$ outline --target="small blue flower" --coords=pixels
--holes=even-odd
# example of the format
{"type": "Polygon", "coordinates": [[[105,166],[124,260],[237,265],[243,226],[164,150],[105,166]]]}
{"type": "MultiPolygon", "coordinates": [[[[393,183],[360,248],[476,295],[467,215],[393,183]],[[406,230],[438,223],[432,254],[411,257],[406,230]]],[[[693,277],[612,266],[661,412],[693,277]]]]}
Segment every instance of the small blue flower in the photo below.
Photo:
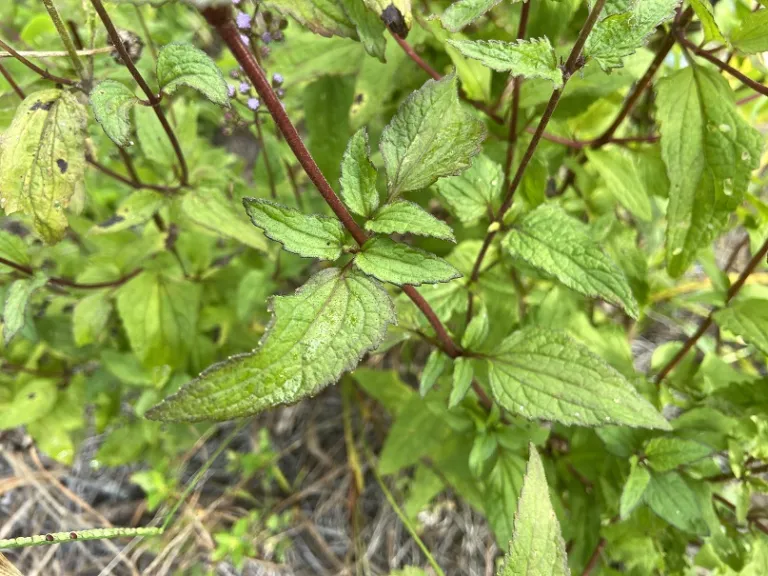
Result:
{"type": "Polygon", "coordinates": [[[250,44],[250,40],[248,36],[244,34],[240,34],[240,38],[243,43],[247,46],[251,45],[250,44]]]}
{"type": "Polygon", "coordinates": [[[251,16],[244,12],[238,12],[236,17],[236,21],[237,27],[243,30],[247,30],[251,28],[252,22],[251,16]]]}
{"type": "Polygon", "coordinates": [[[261,39],[264,44],[268,44],[272,41],[272,37],[270,33],[269,32],[265,32],[261,35],[261,39]]]}
{"type": "Polygon", "coordinates": [[[239,89],[240,93],[244,94],[248,94],[249,93],[251,88],[249,84],[245,82],[244,82],[239,85],[239,89]]]}
{"type": "Polygon", "coordinates": [[[247,102],[247,106],[250,110],[255,111],[257,111],[260,106],[260,100],[256,98],[249,98],[247,102]]]}
{"type": "Polygon", "coordinates": [[[272,82],[274,86],[278,86],[282,85],[284,81],[284,77],[279,73],[274,73],[272,77],[272,82]]]}
{"type": "Polygon", "coordinates": [[[228,90],[228,94],[229,98],[233,98],[235,95],[236,91],[234,86],[230,85],[228,85],[227,88],[228,90]]]}

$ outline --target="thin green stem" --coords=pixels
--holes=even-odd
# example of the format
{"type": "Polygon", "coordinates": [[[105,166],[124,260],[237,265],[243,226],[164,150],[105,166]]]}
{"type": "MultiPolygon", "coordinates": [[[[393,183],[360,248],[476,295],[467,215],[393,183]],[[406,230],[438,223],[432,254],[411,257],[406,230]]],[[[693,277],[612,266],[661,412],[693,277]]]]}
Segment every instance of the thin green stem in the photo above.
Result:
{"type": "Polygon", "coordinates": [[[203,465],[195,474],[186,487],[175,504],[171,509],[161,527],[161,531],[165,531],[171,523],[174,517],[180,508],[197,485],[202,477],[208,471],[215,461],[229,446],[232,441],[250,422],[250,417],[240,422],[224,440],[203,465]]]}
{"type": "Polygon", "coordinates": [[[445,576],[445,574],[424,543],[419,537],[415,528],[405,514],[401,509],[379,474],[377,469],[374,464],[372,455],[366,445],[365,447],[366,456],[371,463],[371,467],[376,481],[381,489],[387,501],[390,505],[422,552],[426,556],[427,560],[438,576],[445,576]]]}
{"type": "Polygon", "coordinates": [[[59,13],[52,0],[42,0],[62,42],[73,64],[78,75],[84,82],[88,80],[88,76],[72,39],[59,13]]]}

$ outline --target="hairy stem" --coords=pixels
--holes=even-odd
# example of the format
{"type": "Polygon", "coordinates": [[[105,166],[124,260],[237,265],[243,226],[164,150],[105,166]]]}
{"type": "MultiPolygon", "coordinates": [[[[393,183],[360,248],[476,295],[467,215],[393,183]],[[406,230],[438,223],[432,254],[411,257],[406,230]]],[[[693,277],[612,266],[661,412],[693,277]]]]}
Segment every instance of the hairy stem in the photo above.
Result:
{"type": "MultiPolygon", "coordinates": [[[[678,353],[660,370],[655,379],[656,384],[659,385],[664,379],[696,344],[701,337],[708,329],[712,325],[714,313],[721,308],[715,308],[709,314],[701,323],[695,333],[688,338],[678,353]]],[[[768,253],[768,238],[753,257],[734,283],[729,289],[726,295],[725,302],[726,306],[738,293],[747,280],[750,275],[765,258],[768,253]]]]}
{"type": "MultiPolygon", "coordinates": [[[[232,13],[230,7],[213,7],[202,10],[202,14],[217,31],[253,84],[262,102],[268,109],[276,125],[309,178],[337,217],[359,245],[363,245],[368,238],[364,230],[358,225],[329,184],[306,147],[254,56],[242,41],[239,32],[232,19],[232,13]]],[[[444,352],[452,357],[458,356],[460,351],[437,316],[427,302],[414,287],[406,285],[401,288],[427,317],[435,332],[444,352]]]]}
{"type": "Polygon", "coordinates": [[[91,0],[91,3],[108,32],[114,46],[120,55],[123,62],[139,86],[145,94],[171,144],[178,161],[181,172],[180,180],[182,186],[188,186],[189,174],[187,165],[179,142],[174,132],[160,106],[160,97],[153,92],[132,61],[114,25],[100,0],[91,0]]]}

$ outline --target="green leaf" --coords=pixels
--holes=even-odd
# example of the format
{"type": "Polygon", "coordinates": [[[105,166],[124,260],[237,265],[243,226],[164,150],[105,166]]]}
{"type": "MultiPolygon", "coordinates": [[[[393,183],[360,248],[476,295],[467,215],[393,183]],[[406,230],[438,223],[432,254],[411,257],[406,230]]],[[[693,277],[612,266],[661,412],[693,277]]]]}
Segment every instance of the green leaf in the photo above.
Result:
{"type": "Polygon", "coordinates": [[[676,472],[670,472],[663,474],[652,474],[644,495],[644,499],[654,513],[680,530],[696,534],[704,534],[708,532],[702,512],[702,503],[696,493],[681,475],[676,472]]]}
{"type": "Polygon", "coordinates": [[[177,160],[176,156],[168,137],[156,115],[150,107],[142,106],[135,106],[134,111],[134,119],[136,127],[136,134],[142,154],[152,162],[166,168],[170,168],[174,166],[177,160]]]}
{"type": "Polygon", "coordinates": [[[376,281],[354,271],[331,268],[317,273],[291,296],[274,296],[270,306],[274,315],[270,328],[256,352],[233,357],[210,368],[146,414],[147,418],[168,421],[225,420],[247,416],[280,404],[290,404],[316,393],[354,367],[365,353],[377,347],[384,338],[388,325],[396,322],[391,299],[376,281]]]}
{"type": "Polygon", "coordinates": [[[236,211],[229,201],[219,191],[212,189],[200,189],[187,193],[184,197],[182,203],[182,209],[185,215],[195,223],[218,235],[230,238],[264,253],[268,251],[268,243],[265,239],[263,233],[247,222],[239,209],[236,211]]]}
{"type": "Polygon", "coordinates": [[[97,121],[102,127],[109,138],[118,146],[125,147],[131,145],[130,138],[131,127],[130,112],[138,100],[132,91],[120,82],[112,80],[104,80],[95,86],[90,95],[89,100],[97,121]]]}
{"type": "Polygon", "coordinates": [[[743,299],[731,304],[727,307],[714,313],[714,319],[720,327],[742,338],[749,344],[760,350],[763,354],[768,355],[768,300],[758,299],[743,299]]]}
{"type": "Polygon", "coordinates": [[[611,15],[598,22],[590,34],[584,47],[583,55],[588,58],[594,58],[605,71],[623,66],[623,58],[632,54],[646,42],[648,38],[658,26],[673,16],[681,0],[637,0],[633,3],[630,11],[611,15]]]}
{"type": "Polygon", "coordinates": [[[399,285],[407,284],[414,285],[448,282],[461,276],[461,273],[446,261],[426,251],[403,244],[384,237],[374,237],[367,241],[356,256],[354,261],[356,266],[364,273],[383,281],[399,285]]]}
{"type": "Polygon", "coordinates": [[[527,78],[539,78],[552,81],[555,88],[560,88],[563,84],[562,72],[558,65],[555,51],[546,37],[537,39],[521,40],[514,42],[505,42],[494,40],[449,40],[449,44],[455,47],[465,56],[478,60],[486,66],[500,72],[509,72],[514,76],[521,76],[527,78]]]}
{"type": "Polygon", "coordinates": [[[29,300],[33,293],[45,284],[48,279],[44,276],[40,275],[30,279],[21,279],[13,282],[8,290],[3,310],[3,337],[6,345],[10,342],[16,333],[23,328],[26,318],[26,313],[29,300]]]}
{"type": "Polygon", "coordinates": [[[57,242],[63,237],[68,223],[64,210],[74,201],[79,204],[83,189],[86,111],[73,94],[57,89],[37,91],[28,96],[18,108],[11,124],[0,141],[0,206],[8,216],[19,211],[31,217],[36,230],[47,243],[57,242]]]}
{"type": "MultiPolygon", "coordinates": [[[[19,264],[24,265],[29,265],[30,261],[27,247],[23,239],[19,236],[0,229],[0,256],[19,264]]],[[[3,265],[0,263],[0,270],[3,270],[3,265]]]]}
{"type": "Polygon", "coordinates": [[[344,203],[353,213],[366,217],[373,216],[379,205],[379,195],[376,187],[377,171],[369,159],[370,152],[368,142],[367,129],[363,128],[357,131],[350,140],[342,160],[340,181],[341,189],[340,195],[344,203]]]}
{"type": "Polygon", "coordinates": [[[452,387],[449,399],[449,408],[455,407],[463,400],[471,386],[474,375],[474,371],[471,358],[459,357],[454,362],[453,378],[452,387]]]}
{"type": "Polygon", "coordinates": [[[675,469],[679,466],[693,463],[710,455],[715,449],[698,442],[681,438],[668,437],[657,437],[649,441],[644,451],[650,465],[656,471],[663,472],[675,469]]]}
{"type": "Polygon", "coordinates": [[[364,58],[359,71],[356,75],[353,101],[349,111],[349,123],[353,130],[364,126],[385,109],[385,104],[389,102],[392,94],[396,92],[399,84],[401,64],[408,58],[406,54],[396,42],[389,42],[386,51],[386,64],[372,58],[364,58]]]}
{"type": "MultiPolygon", "coordinates": [[[[451,36],[440,24],[437,20],[431,20],[428,29],[444,49],[454,66],[463,92],[466,98],[483,102],[491,102],[492,80],[493,72],[479,61],[465,57],[454,47],[447,43],[451,36]]],[[[456,35],[458,39],[462,39],[462,35],[456,35]]]]}
{"type": "Polygon", "coordinates": [[[128,229],[146,222],[162,207],[166,199],[163,195],[152,190],[137,190],[129,195],[120,205],[113,217],[91,229],[91,234],[102,234],[113,233],[128,229]]]}
{"type": "Polygon", "coordinates": [[[340,0],[341,5],[346,15],[356,28],[358,37],[368,53],[383,62],[385,61],[386,40],[384,34],[386,29],[381,19],[360,0],[340,0]]]}
{"type": "Polygon", "coordinates": [[[76,346],[81,347],[96,342],[103,332],[109,319],[112,308],[111,303],[105,292],[98,292],[84,298],[78,302],[74,309],[73,316],[73,334],[76,346]]]}
{"type": "Polygon", "coordinates": [[[470,321],[461,340],[461,344],[464,349],[471,351],[482,344],[488,335],[489,329],[489,320],[486,308],[482,307],[480,310],[470,321]]]}
{"type": "Polygon", "coordinates": [[[430,236],[454,242],[455,238],[452,229],[444,222],[435,217],[413,202],[405,201],[397,201],[386,205],[379,210],[373,218],[365,223],[365,228],[370,231],[385,234],[403,234],[407,233],[424,236],[430,236]]]}
{"type": "Polygon", "coordinates": [[[410,95],[400,107],[390,123],[384,129],[380,142],[380,147],[388,178],[389,195],[393,197],[403,192],[424,188],[435,182],[439,177],[459,174],[470,165],[471,158],[480,152],[480,145],[485,136],[485,128],[482,122],[463,110],[458,98],[456,75],[452,74],[437,81],[429,80],[418,90],[410,95]]]}
{"type": "Polygon", "coordinates": [[[623,488],[620,499],[620,517],[624,519],[628,518],[634,509],[641,503],[646,489],[652,477],[646,467],[636,464],[636,458],[634,458],[629,476],[623,488]]]}
{"type": "Polygon", "coordinates": [[[566,286],[588,296],[602,298],[609,302],[623,307],[630,316],[637,318],[639,310],[626,278],[620,269],[589,236],[585,225],[569,216],[554,204],[543,204],[522,218],[509,233],[504,242],[511,254],[540,270],[556,278],[566,286]]]}
{"type": "Polygon", "coordinates": [[[452,32],[457,32],[480,17],[501,2],[501,0],[459,0],[450,5],[443,13],[440,18],[443,25],[446,29],[452,32]]]}
{"type": "Polygon", "coordinates": [[[644,221],[650,221],[652,217],[650,200],[634,164],[631,160],[618,149],[613,148],[598,150],[586,149],[588,160],[597,170],[605,182],[608,190],[628,211],[638,218],[644,221]]]}
{"type": "Polygon", "coordinates": [[[335,35],[354,39],[357,35],[355,25],[350,20],[339,2],[335,0],[268,0],[264,5],[275,9],[282,14],[291,16],[301,24],[316,34],[328,37],[335,35]]]}
{"type": "Polygon", "coordinates": [[[263,229],[267,237],[282,244],[287,251],[306,257],[335,260],[341,256],[344,240],[344,228],[336,218],[317,215],[305,215],[297,210],[262,199],[252,198],[243,198],[243,204],[253,224],[263,229]]]}
{"type": "Polygon", "coordinates": [[[398,413],[396,418],[388,433],[379,461],[379,470],[382,475],[387,475],[395,473],[405,467],[415,464],[423,456],[433,454],[439,449],[451,431],[439,414],[430,409],[426,401],[417,394],[413,394],[398,413]]]}
{"type": "Polygon", "coordinates": [[[537,327],[530,327],[516,332],[506,338],[488,358],[489,378],[494,398],[505,409],[532,419],[539,418],[554,420],[567,425],[602,426],[613,424],[669,430],[669,424],[650,403],[641,397],[623,376],[586,348],[570,339],[565,333],[537,327]]]}
{"type": "Polygon", "coordinates": [[[726,43],[726,39],[722,34],[715,20],[712,5],[708,0],[691,0],[690,3],[701,23],[703,28],[705,42],[715,42],[726,43]]]}
{"type": "Polygon", "coordinates": [[[551,502],[543,465],[534,445],[529,444],[530,456],[517,508],[514,524],[514,532],[503,568],[499,572],[499,576],[570,576],[567,557],[559,523],[551,502]]]}
{"type": "Polygon", "coordinates": [[[503,170],[501,165],[494,162],[482,154],[474,158],[470,167],[460,175],[439,180],[436,187],[439,194],[459,220],[465,225],[472,224],[484,217],[488,217],[489,212],[495,209],[502,192],[501,188],[503,184],[503,170]]]}
{"type": "Polygon", "coordinates": [[[229,106],[229,102],[227,85],[220,70],[206,53],[190,44],[179,42],[173,42],[163,47],[159,52],[157,62],[157,77],[161,91],[167,94],[172,94],[178,87],[185,85],[199,92],[212,102],[221,106],[229,106]]]}
{"type": "Polygon", "coordinates": [[[745,17],[740,27],[732,34],[731,41],[736,48],[741,51],[750,54],[760,53],[768,50],[768,9],[765,8],[745,17]]]}
{"type": "Polygon", "coordinates": [[[187,362],[187,357],[192,347],[193,340],[190,335],[195,334],[201,293],[200,285],[171,278],[159,273],[144,271],[119,289],[117,297],[117,309],[135,355],[147,368],[169,365],[174,368],[184,368],[187,362]]]}
{"type": "Polygon", "coordinates": [[[348,125],[350,108],[353,101],[353,79],[323,76],[306,87],[303,92],[303,98],[305,125],[308,136],[307,146],[322,172],[330,183],[338,183],[340,175],[340,166],[348,144],[349,132],[348,125]]]}
{"type": "Polygon", "coordinates": [[[49,413],[55,407],[57,396],[56,384],[53,380],[45,379],[36,379],[27,383],[18,390],[9,404],[0,409],[0,430],[8,430],[34,422],[42,418],[49,413]]]}
{"type": "Polygon", "coordinates": [[[525,460],[517,454],[504,450],[498,452],[498,459],[488,478],[484,499],[484,505],[487,519],[495,535],[498,544],[501,549],[506,549],[513,537],[515,526],[514,521],[518,498],[522,487],[525,470],[525,460]]]}
{"type": "Polygon", "coordinates": [[[432,388],[444,371],[449,362],[449,358],[439,349],[435,349],[430,354],[424,367],[420,381],[419,390],[421,397],[425,396],[432,388]]]}
{"type": "Polygon", "coordinates": [[[726,224],[731,214],[740,203],[749,181],[751,171],[758,167],[763,144],[761,134],[743,119],[735,105],[735,98],[727,82],[719,73],[696,66],[690,66],[658,82],[657,108],[660,125],[662,154],[670,181],[666,242],[667,270],[674,277],[680,276],[692,263],[699,249],[709,244],[726,224]]]}

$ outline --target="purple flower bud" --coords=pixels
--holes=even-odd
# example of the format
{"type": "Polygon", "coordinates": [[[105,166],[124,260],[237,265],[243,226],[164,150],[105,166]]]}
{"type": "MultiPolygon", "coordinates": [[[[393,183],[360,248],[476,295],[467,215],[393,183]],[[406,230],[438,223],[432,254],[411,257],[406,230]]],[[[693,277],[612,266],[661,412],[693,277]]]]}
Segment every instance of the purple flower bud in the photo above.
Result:
{"type": "Polygon", "coordinates": [[[281,30],[277,30],[272,33],[272,39],[277,42],[280,42],[284,40],[284,35],[282,31],[281,30]]]}
{"type": "Polygon", "coordinates": [[[273,87],[276,87],[282,85],[284,81],[284,77],[280,74],[275,72],[272,76],[272,83],[273,87]]]}
{"type": "Polygon", "coordinates": [[[239,78],[240,74],[240,71],[236,69],[232,69],[229,73],[230,77],[234,79],[235,79],[239,78]]]}
{"type": "Polygon", "coordinates": [[[239,85],[239,90],[241,94],[248,94],[250,91],[251,87],[248,83],[244,82],[239,85]]]}
{"type": "Polygon", "coordinates": [[[235,95],[236,91],[234,86],[230,85],[227,86],[228,92],[228,96],[229,98],[233,98],[235,95]]]}
{"type": "Polygon", "coordinates": [[[240,4],[241,0],[232,0],[233,4],[238,5],[240,4]]]}
{"type": "Polygon", "coordinates": [[[261,46],[260,49],[261,54],[263,58],[267,58],[270,54],[271,53],[271,49],[267,46],[261,46]]]}
{"type": "Polygon", "coordinates": [[[261,35],[261,39],[264,44],[268,44],[272,41],[272,37],[270,33],[269,32],[265,32],[261,35]]]}
{"type": "Polygon", "coordinates": [[[238,12],[236,17],[236,21],[237,27],[243,30],[247,30],[251,28],[252,23],[251,16],[244,12],[238,12]]]}
{"type": "Polygon", "coordinates": [[[255,111],[257,111],[260,106],[260,100],[256,98],[249,98],[247,102],[247,106],[250,110],[255,111]]]}
{"type": "Polygon", "coordinates": [[[251,45],[250,44],[250,40],[248,36],[244,34],[240,34],[240,38],[243,43],[247,46],[251,45]]]}
{"type": "Polygon", "coordinates": [[[281,88],[278,88],[276,91],[276,96],[277,94],[278,98],[283,98],[285,95],[285,90],[281,88]]]}

